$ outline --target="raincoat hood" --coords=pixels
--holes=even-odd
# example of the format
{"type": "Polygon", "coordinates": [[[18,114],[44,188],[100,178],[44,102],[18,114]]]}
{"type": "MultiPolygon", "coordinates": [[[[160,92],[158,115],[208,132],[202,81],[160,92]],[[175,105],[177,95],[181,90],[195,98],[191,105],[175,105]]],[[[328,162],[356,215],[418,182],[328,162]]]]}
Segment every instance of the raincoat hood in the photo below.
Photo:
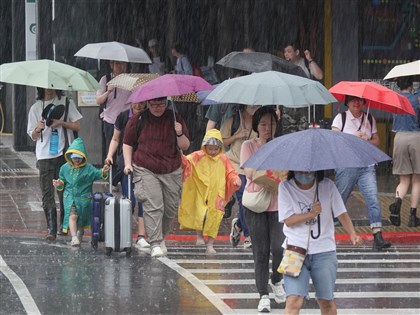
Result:
{"type": "Polygon", "coordinates": [[[87,162],[87,156],[85,146],[83,140],[80,138],[76,138],[72,143],[69,148],[66,152],[65,154],[65,158],[68,163],[74,167],[73,163],[71,159],[71,155],[74,153],[81,155],[83,159],[82,163],[78,166],[79,168],[84,166],[87,162]]]}
{"type": "Polygon", "coordinates": [[[218,155],[219,155],[224,152],[223,139],[221,134],[219,130],[215,129],[211,129],[207,131],[203,139],[201,148],[205,153],[205,145],[211,144],[214,145],[218,145],[209,139],[212,139],[210,138],[217,139],[216,142],[221,145],[219,145],[221,150],[220,151],[218,155]]]}

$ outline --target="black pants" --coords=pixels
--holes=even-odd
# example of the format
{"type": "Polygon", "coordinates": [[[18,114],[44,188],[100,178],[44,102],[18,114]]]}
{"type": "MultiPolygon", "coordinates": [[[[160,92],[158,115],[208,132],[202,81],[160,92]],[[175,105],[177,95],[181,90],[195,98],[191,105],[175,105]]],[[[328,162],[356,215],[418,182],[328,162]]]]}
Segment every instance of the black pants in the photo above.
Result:
{"type": "Polygon", "coordinates": [[[248,227],[252,243],[253,256],[254,262],[256,286],[260,297],[264,295],[268,295],[269,261],[270,257],[270,251],[272,254],[272,269],[271,282],[275,284],[282,280],[283,275],[277,272],[277,269],[283,257],[283,253],[282,244],[284,239],[283,230],[283,224],[278,221],[278,211],[270,212],[256,213],[244,207],[245,215],[245,220],[248,227]]]}

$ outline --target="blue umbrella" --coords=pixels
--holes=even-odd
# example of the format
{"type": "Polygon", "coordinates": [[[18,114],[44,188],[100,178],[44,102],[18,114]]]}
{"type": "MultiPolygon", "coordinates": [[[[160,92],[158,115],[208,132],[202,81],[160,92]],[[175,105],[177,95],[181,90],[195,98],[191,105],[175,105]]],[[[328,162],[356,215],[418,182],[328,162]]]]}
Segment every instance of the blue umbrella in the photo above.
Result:
{"type": "MultiPolygon", "coordinates": [[[[207,99],[207,96],[210,94],[211,90],[207,90],[209,91],[198,91],[197,90],[196,95],[200,100],[201,101],[200,105],[207,105],[222,104],[215,101],[207,99]]],[[[216,84],[212,86],[215,88],[220,84],[216,84]]]]}
{"type": "Polygon", "coordinates": [[[266,144],[246,161],[242,166],[259,170],[283,170],[306,171],[313,171],[340,168],[346,168],[365,167],[373,164],[392,159],[375,146],[364,140],[353,135],[331,130],[321,129],[309,129],[282,136],[271,141],[266,144]]]}

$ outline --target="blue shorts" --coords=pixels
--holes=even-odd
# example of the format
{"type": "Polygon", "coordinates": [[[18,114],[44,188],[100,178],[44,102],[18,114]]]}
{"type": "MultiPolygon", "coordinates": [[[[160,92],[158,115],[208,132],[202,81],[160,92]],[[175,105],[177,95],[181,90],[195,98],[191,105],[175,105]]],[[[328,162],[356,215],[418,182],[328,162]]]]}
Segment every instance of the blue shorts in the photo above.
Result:
{"type": "Polygon", "coordinates": [[[317,299],[328,300],[333,300],[338,263],[337,257],[335,251],[333,251],[315,254],[310,254],[306,256],[300,275],[296,278],[284,275],[284,285],[286,296],[301,296],[305,297],[308,296],[309,286],[309,280],[311,277],[315,290],[315,295],[317,299]]]}

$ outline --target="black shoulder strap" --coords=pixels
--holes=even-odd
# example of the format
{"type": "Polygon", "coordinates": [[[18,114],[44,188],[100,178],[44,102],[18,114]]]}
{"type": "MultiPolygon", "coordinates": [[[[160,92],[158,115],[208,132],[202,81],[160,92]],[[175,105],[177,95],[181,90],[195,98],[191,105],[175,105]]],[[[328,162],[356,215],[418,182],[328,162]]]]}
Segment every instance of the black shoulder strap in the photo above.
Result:
{"type": "Polygon", "coordinates": [[[231,132],[231,136],[234,135],[239,128],[240,124],[240,115],[239,111],[235,113],[234,114],[232,117],[233,121],[232,119],[231,132]]]}
{"type": "MultiPolygon", "coordinates": [[[[66,97],[65,106],[64,118],[63,121],[66,122],[68,117],[69,105],[69,99],[70,98],[66,97]]],[[[64,126],[63,128],[64,130],[65,144],[65,148],[68,148],[70,144],[69,143],[67,130],[64,126]]],[[[74,139],[78,138],[78,133],[77,131],[73,131],[74,139]]]]}
{"type": "MultiPolygon", "coordinates": [[[[137,150],[139,138],[142,130],[144,128],[145,124],[147,121],[148,110],[146,109],[139,114],[139,116],[138,120],[136,124],[136,140],[133,146],[133,152],[137,150]]],[[[128,115],[127,116],[128,118],[128,115]]]]}
{"type": "Polygon", "coordinates": [[[373,129],[373,118],[371,114],[369,112],[368,116],[368,120],[370,124],[371,128],[371,132],[373,129]]]}
{"type": "Polygon", "coordinates": [[[341,133],[343,130],[345,125],[346,119],[346,113],[345,111],[341,113],[342,120],[342,124],[341,133]]]}

